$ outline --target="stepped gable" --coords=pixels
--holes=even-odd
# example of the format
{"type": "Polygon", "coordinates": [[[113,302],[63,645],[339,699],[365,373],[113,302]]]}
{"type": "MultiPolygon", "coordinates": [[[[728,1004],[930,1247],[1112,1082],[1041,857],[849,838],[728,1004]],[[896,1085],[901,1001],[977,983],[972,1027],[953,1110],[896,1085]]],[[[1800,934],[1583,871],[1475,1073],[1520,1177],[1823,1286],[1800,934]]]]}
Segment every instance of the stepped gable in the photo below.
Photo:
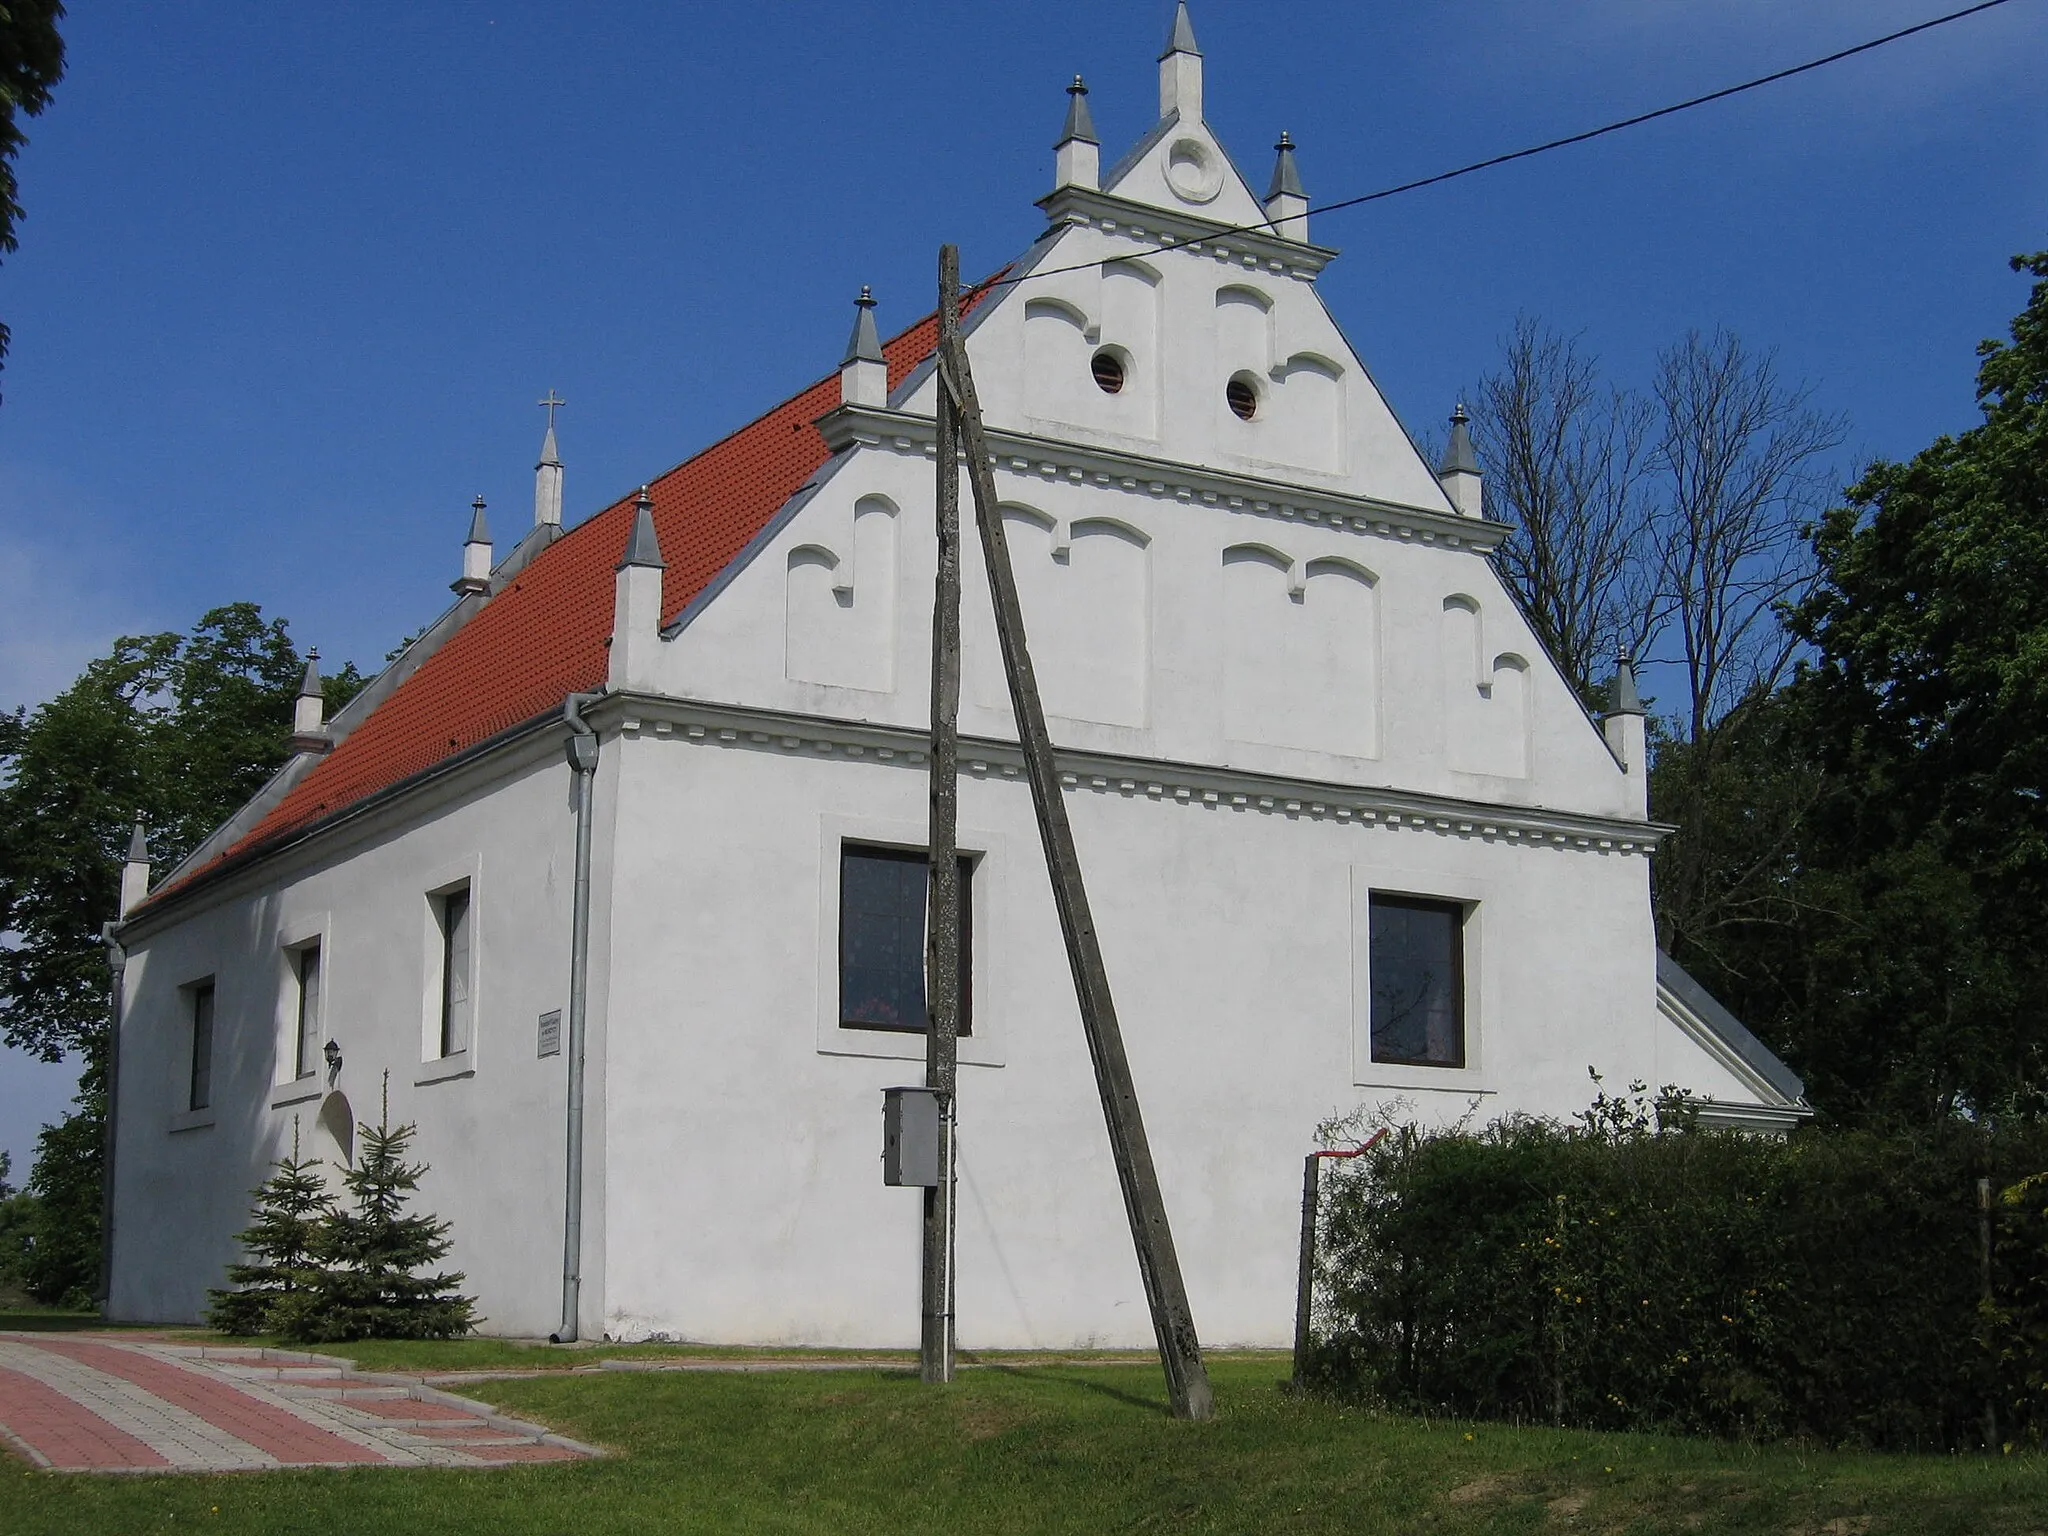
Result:
{"type": "MultiPolygon", "coordinates": [[[[569,693],[602,688],[607,677],[615,565],[633,516],[630,494],[560,537],[455,633],[278,803],[260,823],[221,856],[233,860],[364,799],[558,706],[569,693]]],[[[662,614],[668,623],[718,576],[830,457],[814,421],[841,403],[836,372],[648,484],[666,564],[662,614]]],[[[884,346],[892,392],[935,349],[936,317],[928,315],[884,346]]]]}

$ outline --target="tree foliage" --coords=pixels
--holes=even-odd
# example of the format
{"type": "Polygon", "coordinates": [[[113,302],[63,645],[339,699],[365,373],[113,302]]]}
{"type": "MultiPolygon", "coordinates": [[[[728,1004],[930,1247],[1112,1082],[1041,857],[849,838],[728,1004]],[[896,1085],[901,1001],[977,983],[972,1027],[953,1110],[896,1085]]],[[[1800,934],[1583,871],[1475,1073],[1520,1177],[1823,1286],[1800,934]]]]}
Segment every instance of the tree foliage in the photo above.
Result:
{"type": "MultiPolygon", "coordinates": [[[[282,619],[266,620],[255,603],[237,603],[206,612],[188,636],[171,633],[122,638],[63,693],[34,710],[0,716],[0,929],[16,936],[0,953],[0,1039],[52,1062],[71,1052],[97,1053],[107,1017],[107,972],[99,931],[116,914],[121,866],[133,822],[144,820],[159,873],[185,855],[261,787],[287,756],[293,700],[304,666],[282,619]]],[[[325,681],[330,710],[351,697],[362,681],[351,665],[325,681]]]]}
{"type": "Polygon", "coordinates": [[[39,1134],[35,1160],[24,1194],[15,1198],[26,1206],[19,1215],[18,1283],[35,1301],[83,1310],[93,1303],[99,1276],[101,1223],[101,1160],[106,1096],[96,1077],[83,1083],[71,1113],[39,1134]]]}
{"type": "Polygon", "coordinates": [[[1876,463],[1814,530],[1815,586],[1788,615],[1787,636],[1811,648],[1808,662],[1784,689],[1758,693],[1701,740],[1661,754],[1652,781],[1654,811],[1680,825],[1658,857],[1659,929],[1681,959],[1803,1072],[1824,1115],[1867,1123],[2039,1115],[2048,1102],[2048,780],[2048,252],[2014,261],[2037,280],[2009,340],[1980,347],[1980,425],[1937,441],[1906,463],[1876,463]]]}
{"type": "Polygon", "coordinates": [[[0,1150],[0,1304],[4,1304],[4,1299],[22,1286],[22,1271],[27,1245],[27,1222],[33,1208],[31,1199],[11,1184],[11,1155],[0,1150]]]}
{"type": "MultiPolygon", "coordinates": [[[[17,227],[23,216],[14,162],[28,138],[17,118],[38,116],[47,106],[65,67],[64,45],[57,25],[65,12],[61,0],[5,0],[0,5],[0,254],[18,249],[17,227]]],[[[4,364],[10,338],[8,327],[0,322],[0,364],[4,364]]]]}
{"type": "MultiPolygon", "coordinates": [[[[293,701],[304,667],[282,620],[266,620],[255,603],[237,603],[206,612],[190,633],[123,637],[61,694],[35,709],[0,715],[0,934],[0,1041],[52,1061],[76,1054],[84,1066],[72,1113],[43,1132],[16,1229],[23,1231],[22,1284],[37,1299],[83,1304],[96,1288],[110,979],[101,931],[117,915],[121,866],[134,821],[146,821],[158,872],[180,860],[260,788],[286,757],[293,701]]],[[[363,683],[351,665],[324,682],[330,713],[363,683]]]]}

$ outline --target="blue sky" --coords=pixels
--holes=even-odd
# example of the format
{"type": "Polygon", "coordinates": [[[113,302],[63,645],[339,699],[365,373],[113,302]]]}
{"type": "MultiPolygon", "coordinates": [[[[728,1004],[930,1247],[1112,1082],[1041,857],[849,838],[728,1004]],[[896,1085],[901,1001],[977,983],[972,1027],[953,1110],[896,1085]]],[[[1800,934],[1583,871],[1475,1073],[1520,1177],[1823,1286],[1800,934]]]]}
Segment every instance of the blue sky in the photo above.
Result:
{"type": "MultiPolygon", "coordinates": [[[[473,494],[484,494],[503,534],[525,526],[543,392],[558,388],[572,522],[834,367],[860,283],[873,284],[889,329],[928,308],[938,243],[957,240],[970,274],[1008,259],[1034,236],[1071,74],[1084,72],[1107,159],[1151,125],[1167,1],[722,5],[617,1],[328,5],[73,0],[69,73],[22,156],[23,247],[0,268],[0,312],[16,332],[0,405],[0,706],[34,704],[120,633],[184,627],[211,604],[253,598],[330,658],[369,666],[446,603],[473,494]]],[[[1321,281],[1327,300],[1411,429],[1431,429],[1521,311],[1580,334],[1619,382],[1642,381],[1657,350],[1691,327],[1731,326],[1853,423],[1843,471],[1973,423],[1974,343],[2002,331],[2026,294],[2004,259],[2048,244],[2048,0],[2014,0],[2003,8],[1747,97],[1461,182],[1317,221],[1314,237],[1346,252],[1321,281]]],[[[1291,132],[1312,198],[1346,197],[1748,78],[1955,7],[1958,0],[1572,0],[1555,4],[1196,0],[1210,121],[1261,191],[1279,130],[1291,132]]],[[[36,1123],[62,1105],[65,1076],[0,1056],[0,1143],[24,1166],[36,1123]]]]}

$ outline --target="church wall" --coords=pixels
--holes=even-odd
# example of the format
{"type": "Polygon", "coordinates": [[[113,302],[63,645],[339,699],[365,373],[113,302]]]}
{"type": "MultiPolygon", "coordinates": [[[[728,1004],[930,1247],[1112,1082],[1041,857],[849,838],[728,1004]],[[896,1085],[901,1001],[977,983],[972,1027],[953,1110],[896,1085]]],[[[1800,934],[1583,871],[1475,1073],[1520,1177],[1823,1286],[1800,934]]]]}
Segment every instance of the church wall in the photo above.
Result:
{"type": "MultiPolygon", "coordinates": [[[[996,478],[1034,661],[1061,744],[1162,759],[1223,764],[1347,784],[1388,786],[1475,801],[1640,819],[1640,798],[1481,553],[1180,498],[1161,489],[1097,485],[1004,464],[996,478]]],[[[934,466],[921,451],[882,446],[853,450],[658,656],[660,692],[913,728],[928,718],[934,466]]],[[[1014,739],[971,498],[964,492],[962,732],[1014,739]]]]}
{"type": "Polygon", "coordinates": [[[391,810],[353,836],[337,835],[262,870],[260,883],[230,881],[157,919],[145,915],[131,932],[123,1029],[112,1316],[135,1320],[193,1322],[237,1251],[231,1235],[247,1225],[250,1191],[291,1148],[295,1121],[304,1153],[337,1161],[338,1091],[357,1126],[376,1123],[386,1068],[391,1122],[418,1124],[409,1159],[430,1164],[416,1206],[454,1223],[448,1267],[465,1271],[491,1333],[544,1334],[556,1325],[560,1302],[564,1057],[537,1058],[539,1015],[566,1006],[574,827],[569,774],[553,735],[501,760],[488,779],[447,786],[391,810]],[[437,1060],[440,940],[428,894],[467,881],[471,898],[473,973],[471,1044],[463,1060],[437,1060]],[[293,1078],[296,986],[286,949],[316,938],[322,947],[322,999],[317,1040],[339,1045],[344,1063],[333,1080],[323,1063],[309,1081],[293,1078]],[[209,976],[217,988],[210,1111],[188,1113],[191,983],[209,976]]]}
{"type": "MultiPolygon", "coordinates": [[[[1198,1323],[1209,1343],[1285,1344],[1291,1328],[1301,1159],[1324,1118],[1401,1099],[1424,1122],[1519,1110],[1568,1116],[1591,1099],[1588,1065],[1620,1083],[1658,1068],[1646,863],[1639,855],[1543,848],[1082,789],[1067,800],[1198,1323]],[[1373,1066],[1363,1027],[1364,901],[1374,887],[1468,902],[1469,1066],[1461,1070],[1373,1066]]],[[[917,1193],[881,1185],[880,1090],[922,1081],[922,1039],[836,1028],[836,852],[842,839],[921,845],[927,780],[922,768],[805,740],[657,731],[658,703],[639,701],[647,716],[622,744],[621,813],[637,830],[620,849],[609,1028],[605,1330],[733,1342],[909,1345],[916,1334],[917,1193]]],[[[1146,1346],[1151,1337],[1025,786],[968,769],[960,788],[961,847],[975,852],[974,1036],[961,1047],[960,1337],[966,1347],[1146,1346]]]]}

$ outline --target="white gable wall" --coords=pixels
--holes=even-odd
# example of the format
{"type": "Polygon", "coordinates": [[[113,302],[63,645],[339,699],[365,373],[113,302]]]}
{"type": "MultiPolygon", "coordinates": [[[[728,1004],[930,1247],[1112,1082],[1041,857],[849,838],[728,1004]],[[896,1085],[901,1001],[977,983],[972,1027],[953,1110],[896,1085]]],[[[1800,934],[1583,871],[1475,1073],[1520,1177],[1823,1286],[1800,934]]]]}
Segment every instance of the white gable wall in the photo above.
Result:
{"type": "MultiPolygon", "coordinates": [[[[1005,462],[997,476],[1032,649],[1060,744],[1603,816],[1639,816],[1640,797],[1479,552],[1177,497],[1162,482],[1104,486],[1005,462]]],[[[658,657],[659,692],[906,726],[928,719],[933,467],[919,444],[854,448],[658,657]]],[[[980,552],[970,530],[965,566],[963,732],[1013,737],[980,552]]]]}

